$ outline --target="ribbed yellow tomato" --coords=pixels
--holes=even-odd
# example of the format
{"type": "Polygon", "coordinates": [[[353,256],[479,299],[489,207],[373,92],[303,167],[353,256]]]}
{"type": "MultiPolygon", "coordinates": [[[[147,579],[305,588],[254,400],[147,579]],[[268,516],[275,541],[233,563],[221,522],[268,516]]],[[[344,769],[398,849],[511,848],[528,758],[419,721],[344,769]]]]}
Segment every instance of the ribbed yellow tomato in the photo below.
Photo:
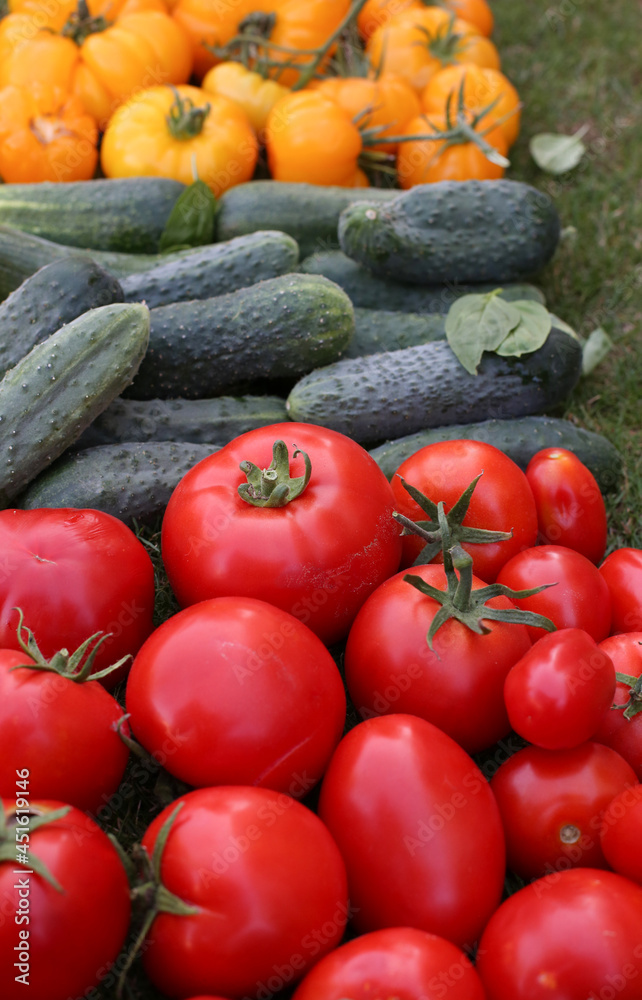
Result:
{"type": "Polygon", "coordinates": [[[213,67],[206,74],[200,86],[208,93],[219,94],[237,102],[243,109],[256,132],[260,133],[264,130],[270,110],[278,100],[289,92],[287,87],[271,79],[266,79],[257,72],[250,70],[238,62],[224,61],[213,67]]]}

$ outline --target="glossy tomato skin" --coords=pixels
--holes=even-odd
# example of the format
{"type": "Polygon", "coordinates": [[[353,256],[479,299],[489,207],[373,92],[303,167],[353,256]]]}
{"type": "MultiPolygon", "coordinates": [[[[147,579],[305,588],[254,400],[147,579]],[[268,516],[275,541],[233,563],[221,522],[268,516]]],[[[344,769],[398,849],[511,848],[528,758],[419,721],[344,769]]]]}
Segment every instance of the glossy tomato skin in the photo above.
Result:
{"type": "Polygon", "coordinates": [[[97,812],[117,790],[124,773],[130,751],[117,732],[117,723],[124,713],[120,705],[98,681],[75,682],[52,672],[28,668],[29,657],[17,650],[0,650],[0,796],[12,797],[16,789],[16,769],[29,769],[30,796],[43,799],[55,799],[89,812],[97,812]]]}
{"type": "Polygon", "coordinates": [[[305,977],[293,994],[293,1000],[342,1000],[348,996],[353,1000],[370,1000],[382,997],[393,997],[397,1000],[415,1000],[419,997],[445,997],[449,1000],[486,1000],[477,972],[466,954],[444,938],[413,928],[386,928],[360,936],[344,944],[323,958],[305,977]]]}
{"type": "Polygon", "coordinates": [[[217,596],[243,596],[267,600],[309,626],[327,645],[344,638],[357,611],[370,592],[398,568],[401,548],[400,529],[391,515],[394,508],[392,490],[382,471],[362,447],[342,434],[319,426],[293,422],[269,425],[241,435],[186,473],[169,500],[162,526],[162,554],[171,585],[182,607],[217,596]],[[272,462],[273,442],[282,438],[289,449],[291,477],[304,474],[303,457],[291,457],[295,447],[308,453],[313,471],[304,493],[282,508],[257,508],[240,498],[236,488],[246,480],[239,463],[247,460],[264,469],[272,462]]]}
{"type": "Polygon", "coordinates": [[[642,784],[638,784],[621,792],[612,799],[604,813],[600,835],[602,850],[609,864],[614,870],[642,886],[642,858],[640,852],[642,841],[642,784]]]}
{"type": "Polygon", "coordinates": [[[568,449],[554,447],[540,450],[531,458],[526,469],[526,475],[535,499],[538,517],[539,537],[542,542],[565,546],[581,553],[596,565],[603,559],[607,540],[607,519],[605,503],[595,477],[579,458],[568,449]]]}
{"type": "MultiPolygon", "coordinates": [[[[504,584],[515,590],[528,589],[548,584],[556,584],[533,596],[515,600],[516,606],[542,614],[551,619],[558,628],[578,628],[584,630],[599,644],[609,633],[611,625],[611,601],[609,590],[596,566],[580,553],[564,546],[540,545],[522,551],[507,562],[498,573],[497,582],[504,584]]],[[[528,625],[532,641],[536,642],[545,633],[528,625]]]]}
{"type": "MultiPolygon", "coordinates": [[[[642,711],[629,718],[625,717],[624,712],[631,699],[631,686],[622,682],[617,682],[613,699],[613,708],[608,713],[594,735],[594,739],[609,746],[625,758],[635,771],[639,781],[642,781],[642,711]]],[[[638,679],[642,674],[642,632],[627,632],[605,638],[599,645],[611,659],[617,672],[638,679]]]]}
{"type": "Polygon", "coordinates": [[[607,585],[611,597],[612,607],[612,617],[611,634],[627,632],[642,631],[642,549],[626,547],[615,550],[609,554],[599,568],[601,574],[607,585]]]}
{"type": "MultiPolygon", "coordinates": [[[[28,855],[37,856],[64,890],[59,891],[38,874],[22,870],[12,861],[0,861],[0,980],[3,985],[3,1000],[15,1000],[27,996],[32,1000],[66,1000],[92,991],[118,956],[129,930],[130,900],[127,876],[116,850],[103,830],[89,817],[72,807],[65,816],[29,832],[28,855]],[[16,946],[28,942],[26,968],[18,970],[13,964],[19,960],[16,946]],[[29,972],[27,985],[14,977],[29,972]],[[30,922],[14,919],[26,913],[30,922]]],[[[28,829],[25,818],[50,813],[65,806],[64,802],[30,799],[27,782],[24,804],[15,789],[11,798],[3,801],[9,824],[28,829]]]]}
{"type": "Polygon", "coordinates": [[[161,879],[168,890],[199,910],[193,915],[160,914],[153,922],[142,960],[153,983],[165,993],[179,997],[206,992],[234,997],[256,997],[266,990],[273,993],[302,976],[309,967],[341,940],[349,912],[345,866],[330,832],[313,812],[287,795],[260,788],[227,786],[190,791],[160,813],[146,830],[141,843],[151,855],[160,828],[179,804],[183,804],[171,829],[161,863],[161,879]]]}
{"type": "Polygon", "coordinates": [[[618,996],[618,1000],[639,1000],[642,969],[642,950],[639,930],[642,923],[642,888],[615,873],[585,867],[551,874],[530,884],[505,900],[489,921],[480,942],[476,963],[488,1000],[546,1000],[553,997],[568,1000],[583,1000],[618,996]]]}
{"type": "Polygon", "coordinates": [[[320,778],[343,731],[347,702],[340,672],[326,647],[308,627],[275,606],[249,598],[221,598],[200,602],[169,618],[152,634],[137,655],[128,678],[126,702],[134,735],[153,756],[169,744],[173,752],[167,755],[166,770],[195,787],[234,784],[258,785],[300,796],[309,791],[320,778]]]}
{"type": "MultiPolygon", "coordinates": [[[[510,458],[493,445],[470,440],[431,443],[420,449],[400,464],[391,482],[397,510],[414,521],[425,520],[426,516],[401,483],[402,478],[436,503],[443,501],[446,514],[474,479],[483,473],[475,488],[463,523],[470,527],[513,532],[512,538],[503,541],[463,546],[473,558],[473,570],[477,576],[489,583],[494,582],[501,567],[513,556],[523,549],[535,545],[537,534],[537,516],[534,499],[524,473],[510,458]]],[[[423,547],[423,541],[413,534],[403,537],[402,566],[411,566],[423,547]]],[[[443,561],[441,554],[436,561],[443,561]]]]}
{"type": "Polygon", "coordinates": [[[580,629],[561,629],[540,638],[511,669],[505,681],[504,694],[509,720],[514,730],[525,739],[538,746],[549,749],[561,749],[579,745],[592,737],[611,708],[616,684],[614,664],[607,653],[597,645],[589,634],[580,629]]]}
{"type": "Polygon", "coordinates": [[[529,745],[509,758],[491,779],[490,785],[500,810],[506,838],[508,868],[524,879],[531,879],[572,867],[607,867],[600,845],[599,832],[603,812],[613,797],[625,788],[636,783],[635,771],[616,752],[601,744],[590,741],[579,746],[563,750],[548,750],[529,745]]]}
{"type": "MultiPolygon", "coordinates": [[[[29,510],[0,510],[0,547],[10,572],[4,574],[0,583],[0,647],[19,648],[16,635],[19,618],[15,608],[20,607],[24,614],[24,623],[34,634],[41,651],[47,659],[63,647],[72,652],[97,631],[112,633],[98,649],[94,662],[94,670],[104,669],[128,654],[135,654],[152,630],[154,598],[154,574],[152,562],[144,546],[122,521],[106,513],[91,509],[52,508],[29,510]]],[[[128,663],[101,682],[111,690],[130,667],[128,663]]]]}
{"type": "Polygon", "coordinates": [[[460,947],[474,943],[501,898],[505,871],[505,854],[500,815],[486,779],[471,758],[448,735],[419,717],[399,714],[368,719],[349,731],[337,748],[322,783],[318,813],[333,835],[346,862],[354,927],[361,933],[392,927],[412,927],[445,937],[460,947]]]}
{"type": "MultiPolygon", "coordinates": [[[[352,701],[362,718],[399,713],[416,715],[439,727],[471,754],[484,749],[511,731],[504,700],[504,684],[511,667],[532,647],[526,626],[486,620],[487,634],[478,634],[454,619],[445,622],[434,636],[432,652],[428,646],[426,636],[440,605],[405,581],[406,571],[400,571],[382,584],[365,602],[352,625],[345,650],[345,679],[352,701]]],[[[446,590],[446,577],[443,566],[433,564],[414,567],[411,574],[442,590],[446,590]]],[[[508,609],[515,606],[502,596],[490,600],[490,606],[508,609]]],[[[485,585],[473,576],[473,590],[485,585]]]]}

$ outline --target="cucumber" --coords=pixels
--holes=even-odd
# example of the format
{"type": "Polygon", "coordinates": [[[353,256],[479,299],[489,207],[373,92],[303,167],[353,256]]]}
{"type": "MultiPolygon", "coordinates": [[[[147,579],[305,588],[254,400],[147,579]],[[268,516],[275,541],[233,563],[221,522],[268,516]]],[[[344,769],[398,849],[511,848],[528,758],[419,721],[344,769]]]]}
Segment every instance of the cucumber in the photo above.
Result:
{"type": "Polygon", "coordinates": [[[503,357],[486,352],[475,375],[469,374],[459,362],[446,341],[436,341],[395,351],[341,360],[304,376],[292,389],[286,403],[290,419],[324,425],[368,445],[415,432],[428,427],[542,413],[566,400],[581,375],[582,351],[579,341],[554,326],[542,348],[520,357],[503,357]]]}
{"type": "Polygon", "coordinates": [[[343,355],[349,358],[387,351],[391,351],[445,338],[445,316],[437,313],[418,314],[408,313],[402,314],[391,311],[354,308],[355,332],[343,355]]]}
{"type": "Polygon", "coordinates": [[[293,271],[298,265],[299,253],[297,242],[282,231],[253,233],[224,242],[198,247],[183,258],[160,261],[152,268],[120,278],[126,302],[143,301],[151,308],[173,303],[215,297],[293,271]]]}
{"type": "Polygon", "coordinates": [[[503,282],[520,280],[536,272],[552,258],[559,240],[560,222],[556,208],[549,196],[525,183],[503,179],[482,181],[449,181],[416,185],[384,204],[357,202],[342,211],[338,228],[341,250],[381,277],[418,284],[448,282],[503,282]]]}
{"type": "Polygon", "coordinates": [[[75,319],[88,309],[123,301],[123,291],[117,279],[89,259],[71,256],[45,265],[24,281],[0,306],[0,376],[11,368],[37,344],[49,337],[65,324],[75,319]]]}
{"type": "Polygon", "coordinates": [[[137,376],[124,395],[134,399],[175,398],[194,399],[236,394],[239,389],[260,380],[295,379],[321,365],[327,364],[340,356],[354,332],[354,317],[351,302],[343,291],[325,278],[294,273],[258,283],[229,294],[199,301],[179,302],[151,310],[150,344],[137,376]]]}
{"type": "Polygon", "coordinates": [[[116,303],[89,310],[34,347],[0,382],[0,457],[0,504],[5,507],[46,467],[64,452],[109,403],[129,384],[147,348],[149,333],[149,311],[145,305],[116,303]]]}
{"type": "Polygon", "coordinates": [[[181,182],[161,177],[133,178],[62,182],[49,182],[0,185],[0,222],[53,241],[71,246],[149,254],[158,251],[159,240],[174,204],[185,187],[181,182]]]}
{"type": "Polygon", "coordinates": [[[601,435],[577,426],[568,419],[540,415],[505,419],[494,419],[468,424],[456,424],[427,429],[385,443],[369,451],[389,480],[400,464],[421,448],[432,443],[460,439],[469,439],[492,444],[506,454],[524,470],[535,453],[543,448],[558,447],[572,451],[590,470],[595,477],[603,493],[615,491],[621,486],[624,473],[624,464],[621,454],[609,440],[601,435]]]}
{"type": "Polygon", "coordinates": [[[163,513],[171,494],[182,477],[199,461],[218,449],[215,445],[164,441],[147,443],[130,443],[92,447],[72,454],[66,453],[35,479],[17,500],[15,505],[22,509],[61,507],[90,508],[106,512],[130,524],[137,520],[148,520],[163,513]]]}
{"type": "Polygon", "coordinates": [[[118,398],[105,409],[75,443],[74,450],[100,445],[125,442],[176,441],[225,444],[240,434],[255,428],[286,420],[285,399],[277,396],[246,396],[237,397],[223,396],[210,399],[187,400],[183,399],[156,399],[145,401],[118,398]]]}
{"type": "MultiPolygon", "coordinates": [[[[497,283],[449,284],[419,286],[379,277],[341,251],[321,251],[303,259],[299,267],[303,273],[322,274],[342,287],[350,297],[355,307],[417,313],[445,313],[457,298],[464,294],[488,292],[497,287],[497,283]]],[[[529,299],[545,304],[545,296],[539,288],[529,283],[502,283],[501,297],[509,301],[520,299],[529,299]]]]}
{"type": "Polygon", "coordinates": [[[254,231],[280,229],[294,237],[298,242],[302,257],[320,250],[338,246],[338,221],[342,210],[355,201],[365,199],[384,203],[399,194],[398,190],[373,188],[359,189],[269,180],[255,180],[229,188],[219,198],[216,224],[217,239],[225,240],[254,231]]]}

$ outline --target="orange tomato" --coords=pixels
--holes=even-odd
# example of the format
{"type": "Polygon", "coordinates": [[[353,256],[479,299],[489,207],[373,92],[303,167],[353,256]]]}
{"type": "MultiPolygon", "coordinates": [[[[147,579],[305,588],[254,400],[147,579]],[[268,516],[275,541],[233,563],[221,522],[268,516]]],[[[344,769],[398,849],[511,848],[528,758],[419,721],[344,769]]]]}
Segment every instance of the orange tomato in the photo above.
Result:
{"type": "Polygon", "coordinates": [[[446,67],[432,77],[421,94],[421,102],[423,111],[430,115],[444,112],[450,95],[452,109],[456,108],[459,94],[463,84],[462,93],[464,108],[477,115],[494,102],[494,106],[483,119],[484,124],[502,119],[500,123],[510,149],[519,134],[520,124],[520,99],[517,91],[507,77],[498,70],[477,66],[473,64],[460,64],[446,67]]]}
{"type": "MultiPolygon", "coordinates": [[[[477,144],[462,134],[453,139],[418,139],[400,144],[397,160],[397,173],[400,186],[405,189],[420,184],[446,180],[461,181],[472,179],[498,179],[504,175],[505,167],[490,161],[477,144]]],[[[437,137],[448,128],[447,117],[435,115],[429,119],[423,114],[412,120],[406,127],[405,135],[433,135],[437,137]]],[[[496,124],[486,131],[478,126],[474,128],[496,152],[505,157],[507,145],[503,130],[496,124]]]]}
{"type": "MultiPolygon", "coordinates": [[[[415,91],[402,77],[392,74],[383,74],[377,79],[368,79],[360,77],[339,77],[327,78],[315,86],[315,90],[339,104],[360,129],[377,129],[377,135],[383,137],[401,134],[406,123],[421,112],[420,102],[415,91]]],[[[374,143],[369,147],[393,153],[396,149],[396,144],[374,143]]]]}
{"type": "MultiPolygon", "coordinates": [[[[8,5],[10,12],[22,13],[30,16],[35,26],[39,28],[46,27],[59,32],[78,8],[78,0],[20,0],[9,0],[8,5]]],[[[93,18],[102,17],[111,22],[121,15],[142,10],[155,10],[166,12],[168,8],[164,0],[86,0],[89,13],[93,18]]]]}
{"type": "Polygon", "coordinates": [[[95,121],[87,114],[79,100],[58,88],[33,84],[28,87],[8,86],[0,90],[0,175],[6,183],[32,183],[44,181],[65,181],[88,180],[93,176],[98,160],[98,131],[95,121]]]}
{"type": "Polygon", "coordinates": [[[437,0],[433,3],[422,0],[367,0],[357,16],[357,25],[362,38],[366,41],[380,25],[385,24],[398,13],[409,8],[420,9],[426,6],[440,6],[473,25],[479,34],[491,36],[494,26],[494,17],[487,0],[444,0],[440,4],[437,0]]]}

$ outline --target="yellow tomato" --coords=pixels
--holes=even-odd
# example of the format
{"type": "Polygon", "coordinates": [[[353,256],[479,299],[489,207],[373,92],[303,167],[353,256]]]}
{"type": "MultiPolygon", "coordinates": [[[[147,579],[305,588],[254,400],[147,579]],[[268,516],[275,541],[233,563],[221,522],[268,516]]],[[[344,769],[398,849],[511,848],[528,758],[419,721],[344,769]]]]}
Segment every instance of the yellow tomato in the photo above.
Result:
{"type": "Polygon", "coordinates": [[[258,156],[257,139],[245,114],[239,106],[225,97],[206,93],[200,88],[184,85],[179,87],[159,86],[142,91],[116,110],[105,131],[101,148],[101,163],[103,171],[107,177],[159,176],[174,178],[188,185],[197,177],[208,185],[216,195],[252,177],[258,156]]]}
{"type": "Polygon", "coordinates": [[[494,18],[487,0],[444,0],[440,3],[436,0],[434,4],[431,0],[367,0],[358,15],[357,23],[361,37],[367,40],[378,27],[386,23],[398,13],[409,8],[419,9],[423,6],[441,6],[456,16],[472,24],[480,35],[491,36],[494,25],[494,18]]]}
{"type": "Polygon", "coordinates": [[[257,134],[264,130],[269,112],[276,102],[288,93],[288,88],[271,79],[266,79],[257,72],[248,69],[240,63],[232,61],[225,61],[211,68],[202,80],[202,89],[209,93],[221,95],[235,101],[242,107],[257,134]]]}
{"type": "MultiPolygon", "coordinates": [[[[421,107],[416,92],[402,77],[392,74],[383,74],[376,79],[369,79],[358,77],[339,77],[327,78],[314,87],[317,92],[333,100],[343,108],[360,129],[373,129],[380,138],[401,134],[406,123],[420,113],[421,107]]],[[[370,148],[394,153],[397,144],[373,143],[370,148]]]]}
{"type": "MultiPolygon", "coordinates": [[[[8,0],[9,11],[29,15],[37,28],[47,27],[55,31],[60,31],[72,15],[76,13],[79,5],[77,0],[8,0]]],[[[92,18],[102,17],[110,23],[123,14],[145,10],[154,10],[167,12],[167,5],[164,0],[86,0],[88,11],[92,18]]]]}

